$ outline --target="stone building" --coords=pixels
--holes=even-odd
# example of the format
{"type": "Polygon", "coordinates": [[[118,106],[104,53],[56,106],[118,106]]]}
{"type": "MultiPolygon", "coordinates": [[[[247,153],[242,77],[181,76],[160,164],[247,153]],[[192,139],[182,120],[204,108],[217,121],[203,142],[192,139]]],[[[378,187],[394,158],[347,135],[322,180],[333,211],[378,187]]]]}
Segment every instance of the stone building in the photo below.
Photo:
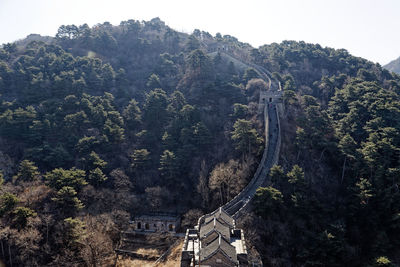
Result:
{"type": "Polygon", "coordinates": [[[219,220],[219,221],[223,223],[230,228],[235,228],[235,222],[233,218],[231,217],[220,207],[217,211],[208,215],[206,215],[204,219],[205,223],[206,224],[215,218],[219,220]]]}
{"type": "Polygon", "coordinates": [[[195,266],[209,267],[230,266],[248,266],[247,253],[243,231],[235,227],[235,220],[231,217],[221,208],[214,212],[201,218],[197,226],[193,229],[187,229],[181,256],[181,267],[186,267],[193,266],[193,261],[195,266]]]}
{"type": "Polygon", "coordinates": [[[204,223],[201,227],[199,232],[201,240],[201,246],[202,248],[207,246],[212,242],[218,237],[222,237],[226,240],[230,240],[230,232],[231,230],[229,226],[225,225],[222,223],[216,218],[212,220],[208,221],[208,223],[204,223]]]}
{"type": "Polygon", "coordinates": [[[201,251],[200,257],[201,261],[201,266],[237,266],[237,257],[236,248],[227,241],[220,235],[219,237],[215,238],[213,242],[204,247],[201,251]]]}
{"type": "Polygon", "coordinates": [[[131,222],[131,226],[134,231],[157,232],[170,232],[175,233],[179,229],[180,223],[180,217],[176,215],[172,214],[160,213],[154,214],[144,214],[135,216],[131,222]]]}

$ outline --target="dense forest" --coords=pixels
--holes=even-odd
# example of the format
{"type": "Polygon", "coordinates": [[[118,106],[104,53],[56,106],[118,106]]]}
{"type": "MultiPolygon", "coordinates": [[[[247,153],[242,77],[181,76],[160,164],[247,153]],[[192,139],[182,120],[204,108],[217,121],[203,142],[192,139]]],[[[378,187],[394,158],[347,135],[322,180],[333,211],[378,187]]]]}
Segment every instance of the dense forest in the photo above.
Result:
{"type": "Polygon", "coordinates": [[[258,111],[258,92],[267,86],[250,64],[256,64],[267,68],[283,87],[282,142],[280,165],[271,169],[269,186],[258,189],[253,211],[241,223],[245,228],[249,244],[259,251],[266,266],[393,266],[400,263],[400,191],[400,134],[400,77],[367,60],[351,56],[346,50],[336,50],[302,42],[286,41],[254,48],[238,41],[235,37],[196,30],[190,35],[175,31],[156,18],[149,21],[128,20],[115,27],[107,22],[93,26],[62,25],[54,38],[31,35],[23,40],[2,45],[0,54],[0,255],[5,263],[22,266],[105,266],[120,238],[119,232],[126,228],[132,215],[147,211],[165,211],[183,214],[183,227],[193,224],[201,214],[212,210],[233,197],[244,187],[256,169],[264,145],[262,115],[258,111]]]}

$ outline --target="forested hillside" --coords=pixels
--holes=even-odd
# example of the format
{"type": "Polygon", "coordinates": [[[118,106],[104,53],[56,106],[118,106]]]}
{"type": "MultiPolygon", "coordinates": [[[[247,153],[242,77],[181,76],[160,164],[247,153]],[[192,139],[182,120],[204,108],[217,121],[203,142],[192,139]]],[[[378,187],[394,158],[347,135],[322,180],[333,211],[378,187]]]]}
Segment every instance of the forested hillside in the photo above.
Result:
{"type": "Polygon", "coordinates": [[[399,262],[400,208],[399,175],[400,119],[400,77],[364,59],[351,56],[347,51],[324,48],[318,45],[290,41],[254,48],[230,36],[196,30],[190,35],[174,31],[157,18],[150,21],[123,21],[117,26],[105,23],[92,26],[62,25],[54,38],[33,36],[25,40],[3,45],[0,54],[0,165],[2,172],[0,190],[0,257],[7,263],[23,266],[43,266],[106,265],[120,239],[119,231],[125,228],[131,215],[145,211],[166,211],[184,214],[183,226],[191,224],[204,212],[208,212],[235,196],[245,185],[257,166],[263,146],[262,116],[258,112],[258,92],[267,85],[246,62],[266,67],[283,86],[282,143],[280,164],[271,171],[271,185],[260,189],[254,202],[254,211],[244,220],[250,244],[258,249],[266,266],[390,266],[399,262]],[[225,51],[237,59],[231,57],[217,51],[225,51]]]}
{"type": "Polygon", "coordinates": [[[258,231],[265,234],[254,237],[265,246],[261,249],[266,263],[275,266],[392,266],[399,263],[399,236],[400,232],[399,151],[400,80],[398,76],[366,60],[349,55],[347,51],[322,48],[318,45],[287,41],[280,44],[267,45],[252,51],[258,63],[271,70],[284,86],[284,99],[285,113],[282,122],[283,133],[280,165],[270,171],[270,186],[259,189],[255,200],[257,217],[250,218],[246,225],[258,225],[258,231]]]}
{"type": "MultiPolygon", "coordinates": [[[[157,19],[148,22],[124,21],[118,27],[105,23],[90,28],[86,26],[61,26],[55,38],[50,40],[34,36],[36,40],[31,42],[24,40],[4,45],[0,52],[0,91],[1,95],[0,116],[0,164],[3,182],[0,200],[1,232],[0,239],[2,246],[11,252],[0,255],[9,263],[32,266],[67,266],[73,257],[77,264],[98,264],[113,252],[119,238],[119,231],[126,227],[131,215],[142,212],[157,211],[184,213],[193,208],[208,210],[231,198],[243,187],[254,168],[260,151],[262,126],[256,119],[259,86],[265,86],[262,81],[252,80],[254,85],[246,83],[256,77],[253,71],[237,67],[219,54],[212,57],[196,37],[176,32],[157,19]],[[236,176],[220,179],[218,174],[208,182],[209,174],[215,166],[234,170],[236,176]]],[[[242,45],[227,35],[219,41],[242,45]]],[[[208,33],[209,41],[218,42],[208,33]]],[[[197,36],[208,34],[197,31],[197,36]]]]}

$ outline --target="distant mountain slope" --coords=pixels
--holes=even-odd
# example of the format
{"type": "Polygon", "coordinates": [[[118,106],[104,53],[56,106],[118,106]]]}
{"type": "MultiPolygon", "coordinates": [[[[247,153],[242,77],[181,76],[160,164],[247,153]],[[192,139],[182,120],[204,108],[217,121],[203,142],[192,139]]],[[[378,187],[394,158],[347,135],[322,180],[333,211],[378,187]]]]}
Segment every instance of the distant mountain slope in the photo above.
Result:
{"type": "Polygon", "coordinates": [[[396,73],[400,74],[400,57],[398,58],[397,59],[390,62],[386,65],[383,67],[385,68],[396,73]]]}

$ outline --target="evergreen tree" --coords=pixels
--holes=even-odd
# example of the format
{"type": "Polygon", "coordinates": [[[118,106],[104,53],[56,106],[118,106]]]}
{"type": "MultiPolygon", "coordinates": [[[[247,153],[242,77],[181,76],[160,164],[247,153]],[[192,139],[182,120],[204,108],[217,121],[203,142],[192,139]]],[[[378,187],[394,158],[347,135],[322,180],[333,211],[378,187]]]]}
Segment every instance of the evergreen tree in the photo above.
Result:
{"type": "Polygon", "coordinates": [[[14,180],[15,178],[17,182],[23,181],[27,182],[37,180],[40,174],[37,167],[34,164],[34,162],[28,160],[24,160],[20,162],[19,166],[19,170],[16,176],[14,176],[14,180]]]}

